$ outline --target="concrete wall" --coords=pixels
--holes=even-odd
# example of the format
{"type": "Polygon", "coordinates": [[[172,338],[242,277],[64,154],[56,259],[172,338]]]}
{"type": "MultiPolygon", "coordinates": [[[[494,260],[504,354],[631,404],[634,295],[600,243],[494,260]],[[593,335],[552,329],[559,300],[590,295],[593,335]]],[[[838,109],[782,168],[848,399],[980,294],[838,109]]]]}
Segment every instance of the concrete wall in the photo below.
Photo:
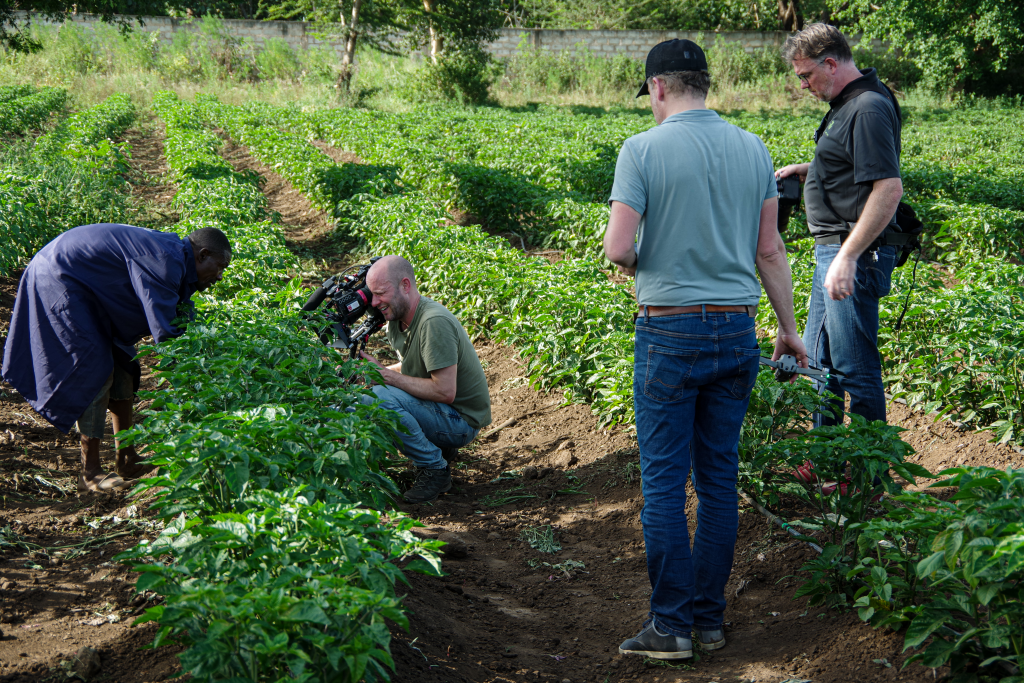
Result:
{"type": "MultiPolygon", "coordinates": [[[[639,60],[645,59],[648,51],[659,42],[675,38],[687,38],[695,41],[702,32],[705,46],[717,38],[729,43],[739,43],[748,53],[758,48],[781,45],[788,33],[782,32],[729,31],[721,32],[630,30],[578,30],[514,29],[499,29],[497,39],[486,47],[497,58],[510,58],[518,51],[521,45],[554,51],[573,50],[584,46],[596,55],[611,57],[622,53],[639,60]]],[[[330,48],[340,56],[343,50],[343,40],[322,40],[313,35],[313,28],[308,22],[223,20],[233,35],[260,50],[268,38],[280,38],[298,51],[318,46],[330,48]]],[[[195,23],[173,17],[143,17],[145,28],[135,30],[158,33],[160,44],[169,45],[177,32],[198,30],[195,23]]],[[[73,22],[88,31],[101,20],[96,14],[73,14],[73,22]]],[[[34,16],[31,21],[46,25],[50,23],[40,17],[34,16]]],[[[873,41],[873,47],[881,47],[880,41],[873,41]]],[[[16,13],[23,19],[26,13],[16,13]]]]}

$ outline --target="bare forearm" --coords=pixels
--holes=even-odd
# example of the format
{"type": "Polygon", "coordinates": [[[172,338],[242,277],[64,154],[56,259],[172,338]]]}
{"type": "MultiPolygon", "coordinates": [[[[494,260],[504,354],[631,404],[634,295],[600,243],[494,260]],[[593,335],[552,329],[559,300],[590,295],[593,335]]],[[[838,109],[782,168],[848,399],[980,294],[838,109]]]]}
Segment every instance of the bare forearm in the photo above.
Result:
{"type": "Polygon", "coordinates": [[[885,229],[895,212],[903,193],[902,183],[899,178],[876,180],[861,216],[840,250],[840,256],[855,260],[872,244],[885,229]]]}
{"type": "Polygon", "coordinates": [[[422,378],[407,376],[386,367],[381,373],[384,383],[402,390],[415,397],[424,400],[440,403],[451,404],[455,397],[444,390],[440,384],[432,378],[422,378]]]}
{"type": "Polygon", "coordinates": [[[756,263],[763,287],[777,318],[780,331],[789,334],[796,334],[796,328],[793,299],[792,277],[784,246],[779,250],[765,255],[757,254],[756,263]]]}

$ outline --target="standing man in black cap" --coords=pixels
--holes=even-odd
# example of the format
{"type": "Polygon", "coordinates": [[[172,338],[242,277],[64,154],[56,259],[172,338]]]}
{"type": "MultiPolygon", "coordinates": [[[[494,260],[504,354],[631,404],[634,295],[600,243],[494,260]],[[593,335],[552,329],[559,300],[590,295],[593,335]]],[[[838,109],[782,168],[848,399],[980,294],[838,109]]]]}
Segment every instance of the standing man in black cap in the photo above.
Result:
{"type": "Polygon", "coordinates": [[[739,435],[760,362],[754,319],[763,284],[779,323],[773,358],[790,353],[806,366],[805,352],[794,320],[791,274],[777,224],[778,200],[772,160],[763,142],[756,136],[726,122],[704,105],[710,82],[704,51],[690,40],[672,40],[657,45],[648,55],[641,95],[648,94],[657,127],[628,139],[620,150],[611,197],[611,214],[604,240],[605,254],[627,274],[635,275],[638,310],[634,360],[634,399],[645,504],[642,517],[651,593],[649,616],[640,633],[622,643],[618,651],[661,659],[692,658],[691,631],[707,651],[724,647],[725,586],[731,571],[738,521],[736,485],[739,435]],[[699,520],[691,552],[686,513],[686,482],[692,468],[699,520]]]}

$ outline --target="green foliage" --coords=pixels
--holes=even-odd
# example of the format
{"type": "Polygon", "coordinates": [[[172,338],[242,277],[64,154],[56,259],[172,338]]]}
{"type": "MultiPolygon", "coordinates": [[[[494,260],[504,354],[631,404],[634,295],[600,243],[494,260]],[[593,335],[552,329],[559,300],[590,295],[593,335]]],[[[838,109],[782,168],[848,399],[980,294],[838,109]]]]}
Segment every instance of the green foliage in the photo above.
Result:
{"type": "MultiPolygon", "coordinates": [[[[922,3],[911,0],[852,0],[836,12],[836,18],[849,21],[854,32],[860,31],[868,38],[879,38],[890,42],[891,51],[898,50],[921,69],[924,84],[936,91],[946,92],[965,87],[970,89],[983,87],[988,79],[1011,68],[1019,70],[1024,61],[1024,5],[1018,2],[989,2],[985,0],[942,0],[938,2],[922,3]]],[[[1016,92],[1021,92],[1019,72],[1015,78],[1011,75],[1006,84],[1016,92]]]]}
{"type": "Polygon", "coordinates": [[[774,475],[771,469],[777,465],[778,452],[768,447],[785,439],[796,438],[806,434],[811,424],[812,414],[828,403],[808,380],[800,379],[791,384],[778,382],[770,368],[763,367],[760,371],[752,391],[739,442],[739,466],[738,483],[740,488],[752,492],[769,507],[777,505],[784,490],[794,490],[790,481],[774,475]]]}
{"type": "Polygon", "coordinates": [[[34,93],[36,90],[32,85],[7,85],[5,86],[0,86],[0,103],[4,103],[16,99],[28,96],[34,93]]]}
{"type": "Polygon", "coordinates": [[[58,88],[44,87],[37,91],[18,97],[0,101],[0,135],[27,132],[31,129],[37,129],[45,123],[53,113],[63,109],[67,101],[68,96],[66,90],[58,88]]]}
{"type": "Polygon", "coordinates": [[[524,36],[520,42],[516,54],[509,60],[505,77],[517,87],[533,87],[560,94],[572,92],[594,93],[615,92],[628,92],[632,89],[638,89],[644,78],[644,64],[622,53],[610,58],[595,55],[582,43],[572,51],[565,50],[554,52],[541,48],[531,48],[524,36]]]}
{"type": "Polygon", "coordinates": [[[79,157],[91,147],[103,140],[109,140],[123,134],[135,120],[136,110],[130,98],[123,94],[113,94],[101,104],[71,116],[64,120],[51,132],[39,137],[34,152],[42,158],[50,158],[59,154],[69,157],[79,157]]]}
{"type": "Polygon", "coordinates": [[[428,102],[438,101],[472,105],[484,104],[489,99],[489,89],[495,78],[494,71],[489,55],[478,47],[472,46],[465,48],[447,49],[438,60],[436,64],[427,59],[422,67],[408,76],[404,89],[408,92],[409,100],[428,102]]]}
{"type": "Polygon", "coordinates": [[[197,31],[179,31],[174,33],[171,46],[160,55],[160,67],[166,78],[174,82],[219,79],[237,81],[252,81],[258,78],[259,73],[254,50],[250,44],[232,34],[221,19],[208,15],[197,20],[197,31]]]}
{"type": "Polygon", "coordinates": [[[770,445],[761,456],[767,465],[761,476],[778,478],[791,483],[787,491],[798,494],[816,509],[817,515],[793,523],[807,529],[824,533],[827,540],[822,554],[801,567],[811,576],[798,589],[794,597],[810,596],[809,604],[844,604],[853,591],[846,577],[854,561],[863,522],[871,517],[869,507],[882,496],[900,493],[903,488],[892,479],[892,472],[913,484],[916,477],[933,477],[925,468],[904,460],[914,449],[899,438],[900,428],[877,421],[870,424],[858,415],[850,415],[850,424],[817,428],[797,438],[780,440],[770,445]],[[800,481],[798,487],[792,472],[802,467],[814,481],[800,481]]]}
{"type": "Polygon", "coordinates": [[[563,548],[555,537],[554,530],[551,525],[536,527],[526,527],[521,533],[521,538],[528,543],[531,548],[543,553],[554,553],[558,552],[563,548]]]}
{"type": "Polygon", "coordinates": [[[398,561],[408,570],[439,574],[438,542],[424,542],[410,533],[414,522],[400,514],[380,512],[398,491],[380,469],[394,451],[395,414],[364,403],[365,386],[346,381],[370,372],[368,364],[347,361],[340,365],[302,325],[297,281],[284,284],[297,262],[285,247],[281,229],[269,215],[255,175],[235,172],[217,153],[221,141],[205,127],[200,109],[165,92],[154,95],[154,109],[166,124],[165,155],[178,183],[183,221],[174,228],[181,234],[201,226],[218,226],[229,235],[235,255],[223,281],[208,294],[198,295],[200,314],[183,335],[148,351],[159,354],[158,376],[166,388],[155,394],[144,423],[122,439],[152,452],[161,473],[138,487],[157,491],[156,509],[168,525],[156,541],[140,545],[119,557],[143,573],[136,587],[164,595],[165,605],[148,610],[140,621],[156,621],[160,627],[154,646],[173,640],[189,647],[181,656],[183,666],[195,681],[282,681],[386,681],[392,664],[386,620],[407,624],[393,584],[404,580],[398,561]]]}
{"type": "Polygon", "coordinates": [[[256,64],[261,78],[266,79],[283,79],[290,80],[298,77],[301,69],[301,64],[297,54],[286,41],[279,38],[269,38],[264,43],[263,48],[255,57],[256,64]]]}
{"type": "Polygon", "coordinates": [[[124,133],[134,120],[134,108],[127,96],[115,95],[103,103],[66,119],[53,131],[38,138],[33,154],[13,157],[0,176],[0,230],[7,237],[0,246],[0,272],[5,274],[27,263],[37,250],[65,230],[81,225],[106,222],[128,221],[129,207],[124,176],[128,169],[125,149],[107,139],[124,133]]]}
{"type": "MultiPolygon", "coordinates": [[[[765,79],[774,79],[783,74],[788,74],[792,67],[782,59],[780,52],[774,45],[747,52],[740,43],[724,41],[716,35],[712,45],[698,38],[698,44],[704,44],[707,58],[709,71],[712,75],[712,87],[719,85],[734,86],[740,84],[760,82],[765,79]]],[[[774,87],[782,87],[780,83],[774,87]]]]}
{"type": "Polygon", "coordinates": [[[854,603],[861,617],[873,625],[905,630],[905,649],[920,649],[907,662],[918,661],[928,667],[950,666],[954,680],[983,680],[980,675],[992,676],[991,680],[1015,681],[1017,677],[1003,677],[996,663],[1019,664],[1024,644],[1020,626],[1024,613],[1021,591],[1024,580],[1024,503],[1024,471],[981,467],[948,469],[940,474],[952,476],[932,486],[954,486],[958,491],[946,501],[918,491],[896,497],[900,505],[890,510],[887,516],[858,524],[860,560],[849,574],[864,580],[854,603]]]}
{"type": "MultiPolygon", "coordinates": [[[[910,405],[921,405],[925,410],[958,415],[961,421],[991,428],[998,439],[1005,442],[1019,437],[1024,425],[1021,409],[1024,392],[1024,268],[991,258],[954,270],[960,282],[949,288],[921,286],[911,298],[906,323],[898,335],[888,328],[881,331],[886,357],[885,380],[894,396],[905,398],[910,405]]],[[[889,309],[882,320],[890,320],[897,312],[889,309]]]]}

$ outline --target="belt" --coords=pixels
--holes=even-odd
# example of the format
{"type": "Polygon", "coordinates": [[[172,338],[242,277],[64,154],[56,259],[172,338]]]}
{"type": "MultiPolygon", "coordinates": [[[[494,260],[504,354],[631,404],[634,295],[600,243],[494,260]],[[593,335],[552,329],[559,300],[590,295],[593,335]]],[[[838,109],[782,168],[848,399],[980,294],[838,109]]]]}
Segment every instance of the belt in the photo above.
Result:
{"type": "Polygon", "coordinates": [[[750,306],[736,305],[714,305],[710,304],[702,305],[680,306],[664,306],[644,305],[640,304],[638,315],[641,316],[645,315],[655,317],[691,313],[699,313],[703,311],[710,312],[745,312],[751,317],[756,317],[757,305],[750,306]]]}
{"type": "MultiPolygon", "coordinates": [[[[869,246],[869,250],[881,246],[904,246],[912,240],[913,236],[906,233],[889,232],[878,238],[869,246]]],[[[845,232],[829,235],[815,237],[815,245],[840,245],[844,243],[848,237],[850,233],[845,232]]]]}

